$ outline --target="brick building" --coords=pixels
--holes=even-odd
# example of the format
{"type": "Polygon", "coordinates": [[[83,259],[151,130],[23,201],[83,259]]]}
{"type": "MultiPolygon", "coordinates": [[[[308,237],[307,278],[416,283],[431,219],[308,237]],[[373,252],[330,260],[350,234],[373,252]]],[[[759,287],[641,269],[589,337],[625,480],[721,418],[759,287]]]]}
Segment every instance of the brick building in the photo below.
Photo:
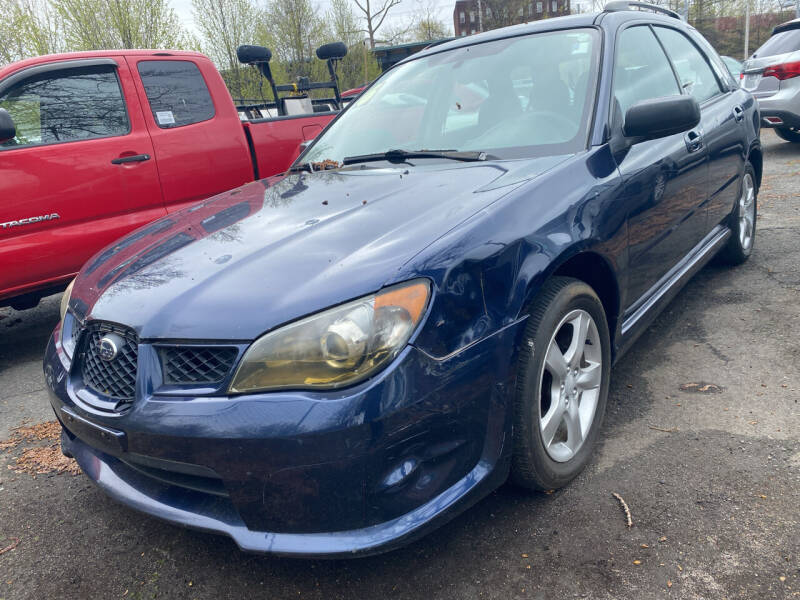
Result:
{"type": "Polygon", "coordinates": [[[481,24],[484,31],[496,27],[498,22],[507,25],[520,23],[570,14],[570,0],[530,0],[502,2],[495,0],[482,0],[481,5],[483,14],[479,16],[478,0],[457,0],[454,7],[453,18],[455,36],[458,37],[475,34],[481,31],[481,24]],[[504,6],[503,10],[515,12],[514,15],[500,15],[492,14],[492,6],[497,11],[499,6],[504,6]]]}

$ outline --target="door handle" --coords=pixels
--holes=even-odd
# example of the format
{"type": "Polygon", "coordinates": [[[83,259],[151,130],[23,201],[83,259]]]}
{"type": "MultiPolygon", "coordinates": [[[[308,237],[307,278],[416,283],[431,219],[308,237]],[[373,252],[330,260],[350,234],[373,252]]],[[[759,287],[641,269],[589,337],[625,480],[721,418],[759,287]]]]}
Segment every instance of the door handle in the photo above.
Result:
{"type": "Polygon", "coordinates": [[[685,141],[688,151],[691,153],[698,151],[703,148],[702,136],[700,132],[694,130],[689,132],[685,136],[685,141]]]}
{"type": "Polygon", "coordinates": [[[138,154],[129,156],[119,157],[111,160],[111,164],[116,164],[114,165],[122,164],[147,161],[151,158],[149,154],[138,154]]]}
{"type": "Polygon", "coordinates": [[[739,122],[743,121],[744,117],[744,112],[741,106],[736,105],[733,109],[733,113],[735,121],[739,122]]]}

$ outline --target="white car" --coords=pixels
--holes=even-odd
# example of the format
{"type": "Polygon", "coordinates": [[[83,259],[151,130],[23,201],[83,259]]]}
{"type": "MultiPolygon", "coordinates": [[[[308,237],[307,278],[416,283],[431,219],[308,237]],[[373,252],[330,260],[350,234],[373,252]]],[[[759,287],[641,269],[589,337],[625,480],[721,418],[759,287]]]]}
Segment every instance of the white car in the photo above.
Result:
{"type": "Polygon", "coordinates": [[[772,35],[743,65],[742,87],[752,93],[758,99],[763,126],[774,128],[777,134],[785,140],[800,144],[800,19],[796,19],[775,27],[772,35]]]}

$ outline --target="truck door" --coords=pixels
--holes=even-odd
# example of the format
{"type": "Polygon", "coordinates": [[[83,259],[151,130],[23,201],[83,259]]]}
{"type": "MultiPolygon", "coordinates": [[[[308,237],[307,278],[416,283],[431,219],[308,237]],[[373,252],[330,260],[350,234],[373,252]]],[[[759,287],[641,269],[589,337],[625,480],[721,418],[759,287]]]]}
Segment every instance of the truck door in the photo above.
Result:
{"type": "MultiPolygon", "coordinates": [[[[214,77],[205,78],[194,57],[185,55],[171,56],[127,57],[131,70],[137,74],[137,86],[156,154],[166,208],[170,212],[243,184],[253,179],[253,165],[243,128],[230,96],[221,78],[214,72],[214,77]]],[[[205,68],[211,68],[207,61],[199,64],[205,68]]]]}
{"type": "Polygon", "coordinates": [[[16,123],[17,134],[14,139],[0,145],[0,298],[57,285],[73,276],[91,255],[127,232],[165,214],[151,142],[128,68],[123,59],[111,57],[63,61],[33,66],[10,75],[0,82],[0,107],[7,109],[16,123]]]}

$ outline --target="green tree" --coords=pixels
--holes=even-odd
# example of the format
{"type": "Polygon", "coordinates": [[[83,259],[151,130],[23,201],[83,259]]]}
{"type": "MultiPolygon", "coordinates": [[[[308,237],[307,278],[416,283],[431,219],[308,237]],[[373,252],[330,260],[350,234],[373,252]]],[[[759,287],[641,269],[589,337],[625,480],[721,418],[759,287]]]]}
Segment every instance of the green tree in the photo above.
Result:
{"type": "Polygon", "coordinates": [[[187,43],[187,36],[168,0],[51,0],[51,6],[60,19],[64,30],[64,40],[69,48],[75,50],[88,50],[122,48],[183,48],[187,43]]]}
{"type": "Polygon", "coordinates": [[[46,0],[4,0],[3,9],[0,13],[0,17],[4,24],[0,31],[0,63],[11,62],[27,57],[65,51],[67,48],[64,42],[63,29],[59,20],[50,7],[46,0]]]}
{"type": "MultiPolygon", "coordinates": [[[[200,47],[217,65],[233,97],[238,101],[252,100],[261,97],[263,82],[259,73],[252,67],[248,67],[239,63],[236,54],[237,48],[244,44],[254,44],[272,47],[272,42],[265,25],[265,13],[251,0],[192,0],[193,16],[200,33],[200,47]]],[[[273,59],[273,73],[277,70],[273,59]]]]}
{"type": "Polygon", "coordinates": [[[266,9],[267,20],[274,39],[276,53],[285,63],[285,67],[290,77],[311,76],[316,49],[326,39],[326,28],[317,8],[311,0],[271,0],[266,9]]]}

